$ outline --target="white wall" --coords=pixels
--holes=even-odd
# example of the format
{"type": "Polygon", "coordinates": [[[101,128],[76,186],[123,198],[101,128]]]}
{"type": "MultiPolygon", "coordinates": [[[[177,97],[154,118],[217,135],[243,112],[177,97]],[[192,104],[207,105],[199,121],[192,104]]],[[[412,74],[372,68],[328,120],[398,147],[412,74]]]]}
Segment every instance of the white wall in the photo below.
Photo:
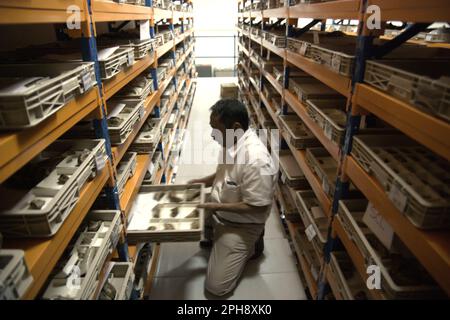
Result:
{"type": "MultiPolygon", "coordinates": [[[[232,36],[236,33],[235,26],[237,22],[237,1],[233,0],[194,0],[194,23],[196,36],[232,36]]],[[[197,38],[197,39],[195,51],[197,57],[206,56],[234,56],[234,38],[197,38]]],[[[235,61],[231,58],[226,59],[224,58],[220,59],[214,58],[209,59],[203,58],[197,58],[197,64],[211,64],[216,68],[233,68],[235,61]]]]}

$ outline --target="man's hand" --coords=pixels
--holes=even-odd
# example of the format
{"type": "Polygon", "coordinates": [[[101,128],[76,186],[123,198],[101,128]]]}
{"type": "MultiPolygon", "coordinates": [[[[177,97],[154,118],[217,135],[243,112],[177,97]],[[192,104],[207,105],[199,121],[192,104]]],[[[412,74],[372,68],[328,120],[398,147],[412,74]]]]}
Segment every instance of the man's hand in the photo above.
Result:
{"type": "Polygon", "coordinates": [[[220,210],[221,210],[222,206],[222,204],[218,203],[214,203],[208,202],[210,203],[206,203],[200,204],[197,206],[197,208],[211,210],[215,211],[220,210]]]}
{"type": "Polygon", "coordinates": [[[205,184],[205,187],[211,187],[214,181],[216,175],[215,173],[211,175],[200,179],[193,179],[188,181],[187,184],[196,184],[201,183],[205,184]]]}

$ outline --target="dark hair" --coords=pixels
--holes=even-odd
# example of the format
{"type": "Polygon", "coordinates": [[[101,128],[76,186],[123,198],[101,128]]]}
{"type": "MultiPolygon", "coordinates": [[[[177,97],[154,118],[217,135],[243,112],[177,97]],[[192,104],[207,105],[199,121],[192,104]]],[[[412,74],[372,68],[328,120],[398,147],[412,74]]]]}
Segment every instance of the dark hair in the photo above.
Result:
{"type": "Polygon", "coordinates": [[[247,110],[243,103],[235,99],[222,99],[215,103],[210,109],[213,116],[218,116],[220,120],[224,123],[226,129],[232,129],[232,125],[237,122],[239,122],[245,132],[249,128],[249,118],[247,110]]]}

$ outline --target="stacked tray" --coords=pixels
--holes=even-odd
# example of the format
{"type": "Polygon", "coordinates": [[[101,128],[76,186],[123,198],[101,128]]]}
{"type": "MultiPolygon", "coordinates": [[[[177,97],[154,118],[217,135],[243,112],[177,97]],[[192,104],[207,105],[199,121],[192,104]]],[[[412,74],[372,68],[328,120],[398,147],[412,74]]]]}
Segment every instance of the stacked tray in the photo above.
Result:
{"type": "Polygon", "coordinates": [[[338,98],[342,97],[338,92],[331,88],[327,86],[318,80],[312,77],[306,78],[306,77],[301,79],[289,78],[289,90],[297,95],[299,101],[304,102],[311,99],[325,99],[338,98]]]}
{"type": "Polygon", "coordinates": [[[129,300],[131,297],[135,277],[134,276],[133,263],[129,262],[109,262],[107,266],[106,277],[101,290],[98,295],[97,300],[129,300]]]}
{"type": "Polygon", "coordinates": [[[133,152],[126,152],[119,164],[117,168],[117,187],[119,195],[119,197],[122,193],[124,189],[126,182],[135,174],[137,162],[137,153],[133,152]]]}
{"type": "Polygon", "coordinates": [[[98,172],[102,170],[108,160],[104,140],[57,140],[39,155],[7,181],[2,191],[2,201],[0,205],[0,232],[9,237],[49,237],[56,233],[77,203],[82,188],[89,179],[93,179],[98,172]]]}
{"type": "Polygon", "coordinates": [[[150,75],[146,76],[142,75],[134,79],[115,95],[115,98],[132,99],[144,100],[155,91],[154,84],[153,80],[150,75]]]}
{"type": "Polygon", "coordinates": [[[317,140],[313,134],[295,113],[289,115],[279,115],[280,126],[283,128],[289,137],[289,143],[293,146],[298,149],[305,149],[311,147],[315,147],[320,146],[320,142],[317,140]]]}
{"type": "Polygon", "coordinates": [[[318,257],[323,257],[323,253],[324,247],[327,241],[327,235],[329,222],[325,213],[322,209],[318,200],[312,190],[305,189],[296,191],[296,204],[302,221],[305,227],[305,233],[309,242],[311,243],[318,257]]]}
{"type": "Polygon", "coordinates": [[[428,113],[446,120],[450,122],[450,84],[449,79],[450,73],[450,60],[438,60],[428,59],[425,64],[422,60],[412,60],[397,60],[367,61],[367,65],[365,71],[364,81],[377,88],[413,105],[418,108],[428,113]]]}
{"type": "Polygon", "coordinates": [[[273,45],[279,48],[285,48],[286,46],[286,38],[284,32],[280,30],[272,30],[268,31],[263,31],[263,39],[269,42],[273,45]]]}
{"type": "Polygon", "coordinates": [[[290,151],[291,150],[280,150],[279,155],[279,162],[282,182],[292,188],[308,188],[309,184],[304,175],[296,160],[290,151]]]}
{"type": "Polygon", "coordinates": [[[330,253],[330,261],[328,271],[331,278],[334,284],[334,289],[339,291],[334,292],[338,300],[367,300],[371,297],[365,283],[357,271],[346,251],[336,251],[330,253]]]}
{"type": "Polygon", "coordinates": [[[89,212],[82,224],[53,271],[49,278],[49,282],[42,298],[48,300],[84,300],[93,299],[96,287],[96,281],[107,257],[114,249],[117,245],[121,228],[121,215],[120,211],[112,211],[101,210],[89,212]],[[75,279],[81,282],[76,283],[75,279]]]}
{"type": "Polygon", "coordinates": [[[90,62],[82,63],[70,63],[15,64],[0,64],[0,129],[13,129],[34,126],[49,117],[65,105],[74,98],[88,91],[96,85],[94,64],[90,62]]]}
{"type": "Polygon", "coordinates": [[[141,39],[131,38],[135,35],[125,32],[123,33],[102,35],[99,40],[97,37],[97,43],[99,48],[109,45],[110,46],[118,45],[124,48],[131,48],[134,53],[134,59],[138,60],[142,59],[155,49],[156,45],[156,39],[139,40],[141,39]]]}
{"type": "Polygon", "coordinates": [[[266,108],[260,108],[260,114],[262,122],[261,125],[267,129],[278,129],[277,125],[275,123],[266,108]]]}
{"type": "Polygon", "coordinates": [[[157,80],[160,85],[166,78],[167,76],[167,68],[163,67],[159,67],[156,69],[157,75],[157,80]]]}
{"type": "Polygon", "coordinates": [[[293,222],[297,222],[301,219],[300,218],[293,196],[294,194],[295,196],[295,191],[287,186],[283,184],[279,183],[278,186],[279,186],[280,196],[283,199],[280,199],[281,209],[282,214],[284,214],[285,218],[290,221],[293,222]]]}
{"type": "Polygon", "coordinates": [[[307,163],[313,170],[318,177],[322,184],[322,187],[325,193],[332,199],[334,196],[335,189],[335,185],[337,177],[338,164],[336,160],[331,156],[325,148],[319,147],[314,148],[310,148],[306,149],[306,159],[307,163]]]}
{"type": "Polygon", "coordinates": [[[104,58],[101,57],[99,51],[99,60],[98,58],[99,63],[101,76],[102,80],[106,80],[110,79],[126,68],[131,67],[134,63],[134,52],[132,48],[117,47],[117,48],[113,53],[108,56],[104,58]]]}
{"type": "Polygon", "coordinates": [[[367,199],[356,199],[352,200],[340,200],[337,218],[343,227],[348,236],[356,245],[364,257],[366,268],[370,265],[376,265],[380,267],[381,275],[381,285],[384,296],[388,299],[429,299],[443,297],[443,293],[420,264],[409,252],[403,245],[397,244],[395,251],[389,251],[366,225],[363,220],[368,204],[367,199]]]}
{"type": "Polygon", "coordinates": [[[164,45],[164,38],[162,34],[157,34],[154,39],[155,39],[156,43],[156,47],[160,47],[164,45]]]}
{"type": "Polygon", "coordinates": [[[0,300],[20,300],[26,292],[33,281],[33,277],[29,271],[25,259],[23,250],[12,250],[0,249],[0,300]]]}
{"type": "Polygon", "coordinates": [[[152,153],[156,148],[161,137],[162,132],[161,125],[161,118],[149,118],[143,126],[140,131],[138,135],[131,145],[129,150],[139,153],[152,153]]]}
{"type": "Polygon", "coordinates": [[[151,162],[148,167],[146,173],[144,177],[143,184],[155,184],[155,181],[157,173],[163,166],[164,162],[162,158],[162,153],[159,151],[157,151],[153,154],[151,162]]]}
{"type": "Polygon", "coordinates": [[[200,240],[203,229],[203,209],[197,209],[197,205],[204,202],[204,184],[196,184],[194,185],[172,185],[142,186],[134,203],[130,212],[129,223],[127,231],[128,239],[129,243],[146,242],[167,242],[196,241],[200,240]]]}
{"type": "Polygon", "coordinates": [[[418,228],[431,229],[448,228],[450,224],[450,206],[449,197],[450,191],[448,181],[450,181],[450,170],[448,162],[414,141],[403,135],[383,134],[376,135],[356,135],[353,142],[352,154],[365,171],[375,176],[389,196],[394,205],[418,228]]]}
{"type": "Polygon", "coordinates": [[[113,144],[122,144],[133,130],[136,123],[137,123],[143,119],[145,111],[144,108],[144,101],[140,100],[109,100],[109,107],[111,111],[109,112],[107,117],[108,129],[112,145],[113,144]]]}
{"type": "Polygon", "coordinates": [[[346,106],[346,99],[315,99],[307,100],[305,106],[309,116],[323,129],[326,137],[338,145],[341,145],[345,136],[346,125],[347,121],[346,106]]]}
{"type": "Polygon", "coordinates": [[[308,240],[303,229],[298,228],[294,236],[294,240],[297,242],[300,253],[303,258],[307,263],[308,266],[310,266],[310,270],[313,277],[318,282],[321,268],[321,261],[315,252],[315,250],[312,245],[308,240]]]}

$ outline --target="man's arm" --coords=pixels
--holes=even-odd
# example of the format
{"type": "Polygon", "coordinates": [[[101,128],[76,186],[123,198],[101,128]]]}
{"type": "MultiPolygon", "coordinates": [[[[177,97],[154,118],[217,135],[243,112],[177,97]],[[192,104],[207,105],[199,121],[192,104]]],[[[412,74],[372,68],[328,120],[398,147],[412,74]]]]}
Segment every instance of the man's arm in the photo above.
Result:
{"type": "Polygon", "coordinates": [[[230,212],[237,213],[251,214],[264,212],[271,207],[271,205],[263,206],[253,206],[248,204],[244,202],[240,202],[236,203],[206,203],[198,205],[198,208],[202,208],[211,210],[216,211],[226,211],[230,212]]]}
{"type": "Polygon", "coordinates": [[[216,175],[216,173],[215,173],[211,175],[200,179],[195,179],[188,181],[188,184],[203,183],[205,184],[205,187],[211,187],[215,179],[216,175]]]}

